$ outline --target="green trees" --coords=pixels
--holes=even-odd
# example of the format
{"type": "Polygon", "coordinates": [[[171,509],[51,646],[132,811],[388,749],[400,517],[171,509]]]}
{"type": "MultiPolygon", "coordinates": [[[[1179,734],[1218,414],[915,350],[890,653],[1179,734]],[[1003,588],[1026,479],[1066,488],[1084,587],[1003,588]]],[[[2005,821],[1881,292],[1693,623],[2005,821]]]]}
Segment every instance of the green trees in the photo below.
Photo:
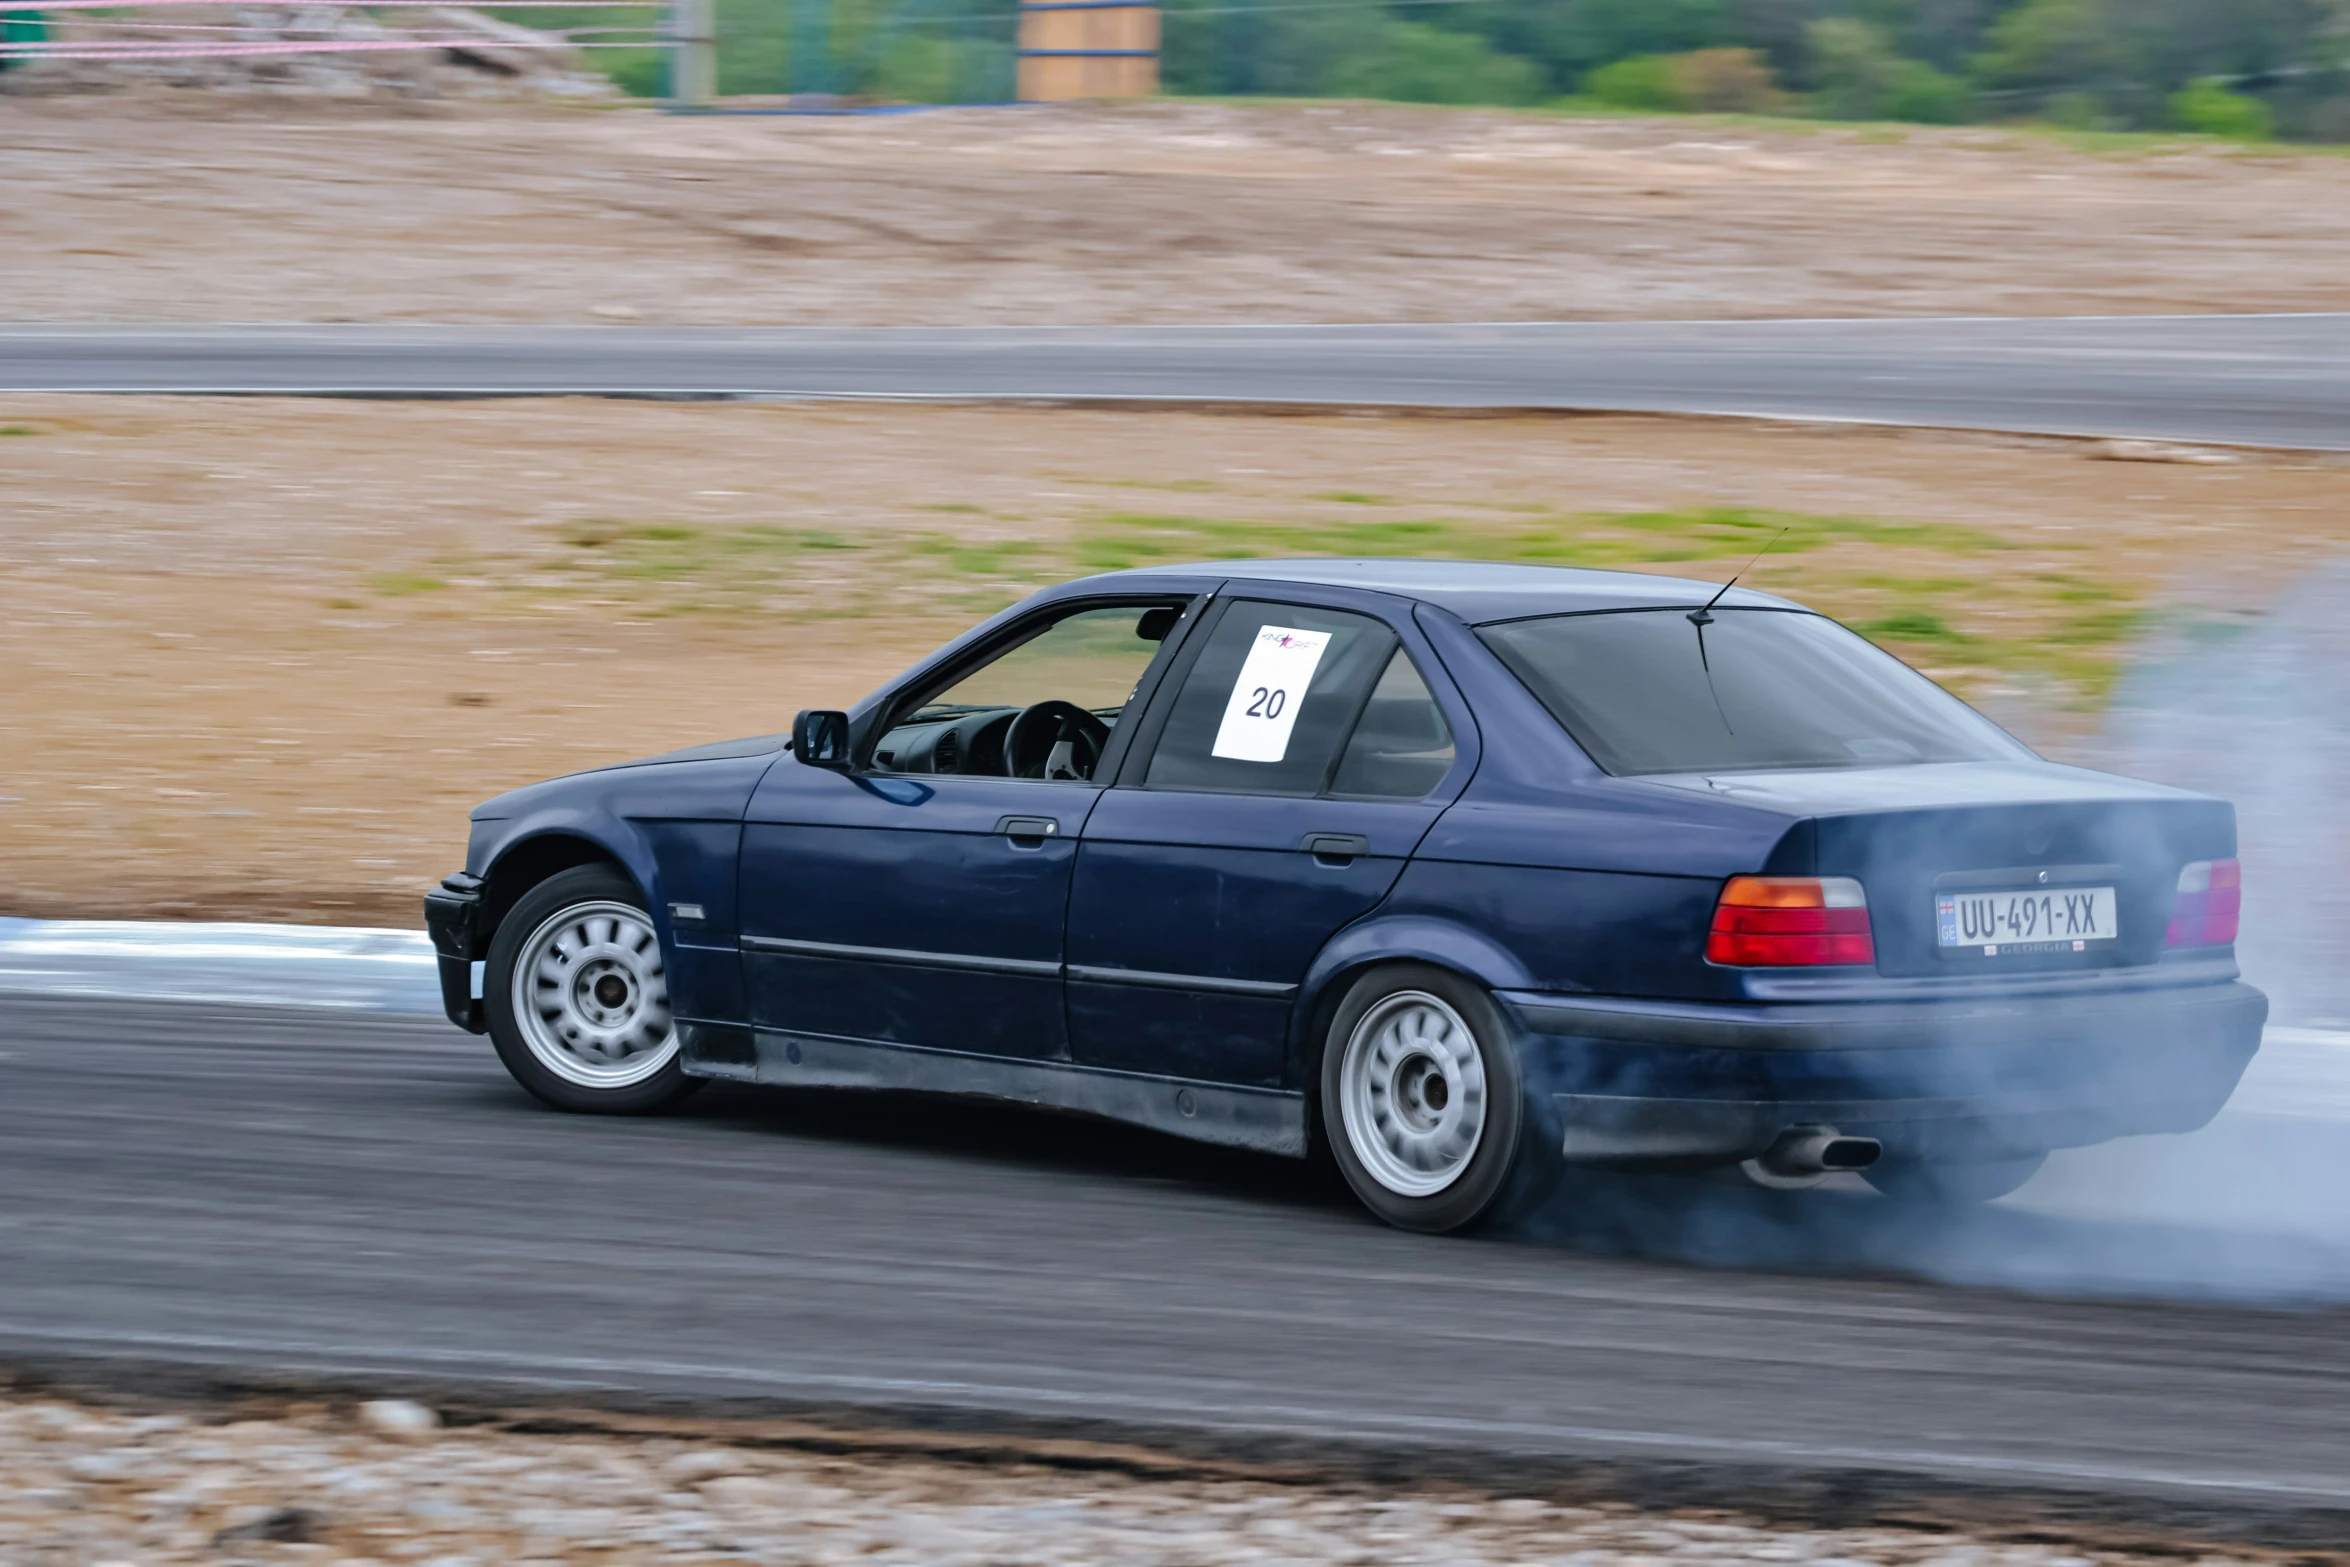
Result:
{"type": "Polygon", "coordinates": [[[1595,69],[1584,78],[1583,95],[1607,106],[1639,110],[1764,113],[1785,111],[1789,101],[1763,57],[1753,49],[1715,48],[1670,55],[1638,56],[1595,69]]]}
{"type": "Polygon", "coordinates": [[[2350,110],[2350,5],[2343,0],[2020,0],[1994,18],[1971,65],[1976,79],[2004,113],[2040,113],[2061,122],[2120,129],[2178,128],[2259,141],[2283,127],[2302,134],[2324,134],[2330,108],[2350,110]]]}
{"type": "Polygon", "coordinates": [[[1559,95],[1632,111],[1804,112],[1835,119],[1933,122],[2043,118],[2086,127],[2189,130],[2241,139],[2350,133],[2350,0],[1462,0],[1442,5],[1259,0],[1170,0],[1166,78],[1173,91],[1302,95],[1348,93],[1443,102],[1519,103],[1559,95]]]}
{"type": "Polygon", "coordinates": [[[1339,96],[1444,104],[1532,104],[1545,97],[1540,69],[1525,57],[1498,53],[1474,35],[1422,23],[1394,22],[1363,39],[1360,46],[1333,63],[1327,80],[1339,96]]]}
{"type": "Polygon", "coordinates": [[[1812,21],[1805,33],[1815,112],[1827,118],[1858,120],[1890,119],[1934,123],[1956,123],[1968,118],[1973,94],[1965,82],[1925,62],[1901,56],[1886,28],[1857,17],[1827,17],[1812,21]]]}
{"type": "Polygon", "coordinates": [[[2267,141],[2275,136],[2275,117],[2264,102],[2255,97],[2230,90],[2214,81],[2198,81],[2171,95],[2168,104],[2171,123],[2179,129],[2242,141],[2267,141]]]}
{"type": "MultiPolygon", "coordinates": [[[[2293,137],[2350,140],[2350,0],[1165,0],[1162,78],[1169,92],[1226,95],[1353,96],[1434,103],[1523,105],[1570,98],[1629,111],[1806,113],[1829,119],[1942,122],[2050,119],[2087,128],[2183,130],[2241,140],[2293,137]]],[[[1014,0],[719,0],[722,81],[727,92],[806,90],[811,51],[822,50],[828,91],[906,101],[972,101],[1010,93],[1014,0]]]]}

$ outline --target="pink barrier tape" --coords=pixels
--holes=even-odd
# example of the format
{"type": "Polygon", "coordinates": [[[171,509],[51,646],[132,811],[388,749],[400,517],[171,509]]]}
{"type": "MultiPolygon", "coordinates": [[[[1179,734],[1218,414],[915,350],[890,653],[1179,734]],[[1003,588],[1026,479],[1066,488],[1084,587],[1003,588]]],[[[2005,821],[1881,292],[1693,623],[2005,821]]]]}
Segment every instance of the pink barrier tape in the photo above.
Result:
{"type": "MultiPolygon", "coordinates": [[[[44,13],[65,11],[146,9],[161,5],[200,5],[227,10],[227,0],[119,0],[42,0],[41,4],[20,6],[12,3],[0,6],[12,16],[37,16],[44,13]]],[[[663,10],[665,0],[483,0],[467,9],[493,11],[521,8],[606,9],[663,10]]],[[[300,0],[300,9],[381,6],[386,0],[300,0]]]]}
{"type": "MultiPolygon", "coordinates": [[[[255,30],[246,24],[232,23],[174,23],[104,19],[83,21],[76,24],[76,30],[145,33],[221,33],[251,37],[255,30]]],[[[69,47],[91,42],[104,42],[109,40],[76,38],[62,43],[44,43],[33,45],[40,48],[69,47]]],[[[636,31],[632,29],[546,29],[548,36],[561,39],[575,31],[636,31]]],[[[412,38],[426,36],[387,28],[381,35],[388,38],[412,38]]]]}
{"type": "Polygon", "coordinates": [[[77,24],[77,31],[136,32],[140,33],[163,32],[181,33],[196,32],[250,35],[254,29],[240,23],[173,23],[99,19],[85,19],[77,24]]]}
{"type": "Polygon", "coordinates": [[[619,41],[598,43],[551,39],[543,43],[491,41],[477,35],[464,37],[347,41],[259,41],[244,43],[153,45],[131,40],[122,44],[0,45],[0,58],[23,60],[58,59],[165,59],[361,52],[431,49],[530,48],[552,49],[646,47],[619,41]]]}

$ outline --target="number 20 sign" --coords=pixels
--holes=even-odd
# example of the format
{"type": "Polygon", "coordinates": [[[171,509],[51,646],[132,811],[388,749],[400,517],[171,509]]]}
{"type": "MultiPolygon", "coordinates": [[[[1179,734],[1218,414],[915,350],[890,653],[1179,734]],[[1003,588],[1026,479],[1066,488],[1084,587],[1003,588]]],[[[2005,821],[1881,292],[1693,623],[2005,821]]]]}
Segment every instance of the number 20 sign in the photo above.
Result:
{"type": "Polygon", "coordinates": [[[1332,633],[1272,626],[1260,627],[1229,698],[1212,750],[1214,757],[1272,764],[1284,760],[1300,703],[1329,642],[1332,633]]]}

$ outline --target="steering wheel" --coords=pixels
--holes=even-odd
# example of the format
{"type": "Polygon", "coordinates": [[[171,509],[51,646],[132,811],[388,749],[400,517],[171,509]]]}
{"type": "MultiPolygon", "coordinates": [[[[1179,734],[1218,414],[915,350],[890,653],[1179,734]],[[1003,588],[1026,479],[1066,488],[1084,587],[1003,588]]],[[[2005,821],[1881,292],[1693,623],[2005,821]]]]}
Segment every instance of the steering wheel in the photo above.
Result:
{"type": "Polygon", "coordinates": [[[1094,714],[1070,702],[1055,699],[1036,703],[1017,714],[1004,732],[1003,755],[1005,775],[1013,777],[1090,780],[1111,731],[1110,726],[1094,714]]]}

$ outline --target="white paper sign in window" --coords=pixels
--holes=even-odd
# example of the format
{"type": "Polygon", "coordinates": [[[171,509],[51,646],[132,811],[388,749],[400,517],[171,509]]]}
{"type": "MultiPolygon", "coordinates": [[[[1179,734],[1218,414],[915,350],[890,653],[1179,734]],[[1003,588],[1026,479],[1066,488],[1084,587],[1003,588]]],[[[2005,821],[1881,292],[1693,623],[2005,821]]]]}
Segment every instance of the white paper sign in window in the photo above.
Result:
{"type": "Polygon", "coordinates": [[[1333,633],[1268,626],[1259,629],[1229,699],[1211,753],[1217,758],[1276,764],[1284,758],[1301,703],[1333,633]]]}

